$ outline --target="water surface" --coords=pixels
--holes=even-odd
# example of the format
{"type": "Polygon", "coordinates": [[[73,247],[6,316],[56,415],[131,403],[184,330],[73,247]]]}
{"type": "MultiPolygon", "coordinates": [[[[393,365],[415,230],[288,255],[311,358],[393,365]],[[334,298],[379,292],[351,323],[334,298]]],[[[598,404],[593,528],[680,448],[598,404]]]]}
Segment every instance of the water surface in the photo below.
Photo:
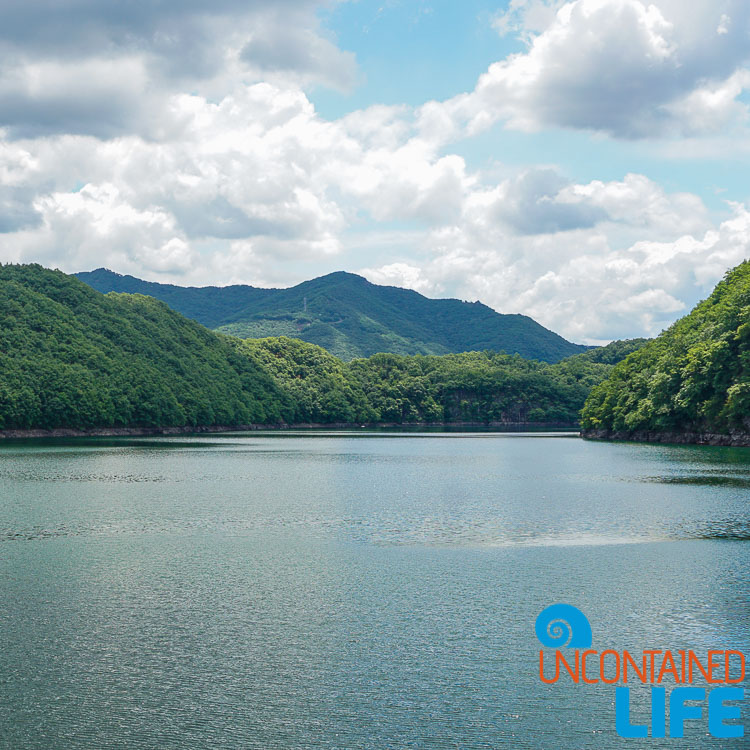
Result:
{"type": "MultiPolygon", "coordinates": [[[[581,608],[592,622],[595,648],[750,649],[750,512],[750,449],[596,443],[563,433],[289,433],[193,437],[10,443],[0,446],[0,742],[2,748],[342,748],[632,748],[614,733],[613,687],[540,685],[533,619],[546,605],[565,600],[581,608]]],[[[686,726],[694,747],[742,747],[744,740],[712,740],[697,722],[686,726]]],[[[633,718],[647,717],[638,693],[633,718]]],[[[675,741],[648,740],[648,747],[672,747],[675,741]]]]}

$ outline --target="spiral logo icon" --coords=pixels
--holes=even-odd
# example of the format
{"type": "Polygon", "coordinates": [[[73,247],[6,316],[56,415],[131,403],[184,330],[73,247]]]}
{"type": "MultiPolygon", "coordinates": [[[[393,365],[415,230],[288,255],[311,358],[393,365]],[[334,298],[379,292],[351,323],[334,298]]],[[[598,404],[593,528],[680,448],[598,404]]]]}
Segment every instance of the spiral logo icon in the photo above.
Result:
{"type": "Polygon", "coordinates": [[[538,616],[535,623],[535,630],[537,637],[543,646],[550,648],[589,648],[592,643],[592,632],[590,624],[585,615],[577,608],[569,604],[559,603],[545,608],[538,616]]]}

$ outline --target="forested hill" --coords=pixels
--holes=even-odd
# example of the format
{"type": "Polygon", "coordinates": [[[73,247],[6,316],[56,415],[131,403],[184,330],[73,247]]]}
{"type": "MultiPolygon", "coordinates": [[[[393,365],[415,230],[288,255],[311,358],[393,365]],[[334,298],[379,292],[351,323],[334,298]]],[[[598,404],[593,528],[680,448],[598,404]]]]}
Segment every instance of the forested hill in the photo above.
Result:
{"type": "Polygon", "coordinates": [[[231,342],[171,310],[167,305],[148,296],[112,294],[105,296],[73,277],[37,266],[0,266],[0,429],[40,429],[102,427],[227,425],[286,421],[293,416],[288,399],[258,363],[238,352],[231,342]]]}
{"type": "Polygon", "coordinates": [[[658,337],[614,367],[608,379],[592,391],[583,410],[582,426],[590,437],[631,437],[650,440],[685,438],[690,441],[729,442],[746,445],[750,439],[750,262],[746,261],[728,273],[709,297],[658,337]]]}
{"type": "Polygon", "coordinates": [[[469,303],[454,299],[430,299],[411,290],[373,284],[354,274],[338,272],[308,281],[288,289],[261,289],[249,286],[210,287],[192,288],[148,282],[100,269],[76,275],[102,293],[113,291],[147,294],[165,302],[177,311],[211,328],[242,338],[286,336],[317,344],[344,360],[385,352],[404,354],[440,354],[482,350],[502,351],[553,363],[588,348],[573,344],[524,315],[498,313],[480,302],[469,303]]]}
{"type": "MultiPolygon", "coordinates": [[[[588,352],[551,364],[488,351],[431,356],[383,353],[345,363],[316,345],[284,337],[237,341],[239,348],[264,366],[295,406],[297,422],[442,423],[468,422],[477,423],[575,423],[589,390],[606,377],[613,365],[591,360],[588,352]]],[[[617,358],[641,346],[640,340],[616,342],[601,349],[604,360],[617,358]]]]}
{"type": "Polygon", "coordinates": [[[612,362],[641,344],[637,341],[619,342],[551,364],[490,351],[430,356],[383,353],[345,363],[317,345],[285,337],[246,341],[215,333],[171,310],[166,304],[146,295],[114,293],[103,295],[73,277],[37,266],[0,265],[0,436],[13,430],[98,429],[133,427],[206,427],[318,422],[323,423],[563,422],[574,423],[589,390],[609,374],[612,362]]]}

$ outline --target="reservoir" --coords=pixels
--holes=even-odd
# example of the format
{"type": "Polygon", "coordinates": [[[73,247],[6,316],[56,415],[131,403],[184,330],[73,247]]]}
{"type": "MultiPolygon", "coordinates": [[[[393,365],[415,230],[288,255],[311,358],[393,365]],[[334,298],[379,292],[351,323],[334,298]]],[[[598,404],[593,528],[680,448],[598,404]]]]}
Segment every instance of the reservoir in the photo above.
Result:
{"type": "MultiPolygon", "coordinates": [[[[0,747],[14,750],[72,748],[330,750],[549,748],[568,750],[634,747],[615,733],[614,686],[540,682],[535,618],[547,606],[564,601],[584,611],[593,631],[593,649],[639,652],[646,649],[750,651],[750,449],[582,441],[575,433],[303,432],[284,431],[155,438],[9,442],[0,444],[0,747]]],[[[742,749],[750,739],[712,739],[705,720],[685,723],[685,747],[742,749]]],[[[648,719],[649,688],[635,685],[630,699],[633,721],[648,719]]],[[[673,748],[674,740],[648,738],[638,748],[673,748]]],[[[740,722],[749,725],[747,702],[740,722]]]]}

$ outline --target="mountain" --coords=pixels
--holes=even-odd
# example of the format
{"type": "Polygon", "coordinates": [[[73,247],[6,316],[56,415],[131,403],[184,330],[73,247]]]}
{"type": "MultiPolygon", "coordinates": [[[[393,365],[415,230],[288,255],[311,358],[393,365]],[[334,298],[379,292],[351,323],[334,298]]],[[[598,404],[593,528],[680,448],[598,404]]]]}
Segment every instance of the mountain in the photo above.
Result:
{"type": "Polygon", "coordinates": [[[750,444],[750,262],[746,261],[726,274],[710,296],[659,336],[629,356],[613,368],[607,380],[591,391],[582,413],[582,426],[587,436],[657,440],[750,444]]]}
{"type": "Polygon", "coordinates": [[[243,285],[220,287],[187,287],[149,282],[127,275],[121,275],[103,268],[94,271],[75,274],[76,277],[103,294],[114,292],[146,295],[161,300],[174,310],[210,328],[218,327],[233,316],[237,310],[242,310],[273,294],[276,290],[259,288],[243,285]]]}
{"type": "Polygon", "coordinates": [[[316,345],[286,337],[241,340],[216,333],[170,309],[165,303],[143,294],[100,293],[74,277],[33,265],[0,265],[0,436],[13,430],[96,429],[235,426],[255,424],[326,423],[561,422],[573,423],[590,389],[607,377],[613,366],[606,363],[624,354],[638,343],[617,342],[603,349],[597,358],[589,351],[554,364],[488,351],[432,356],[382,353],[345,362],[316,345]]]}
{"type": "Polygon", "coordinates": [[[288,398],[279,390],[271,376],[256,361],[239,353],[229,340],[176,313],[165,304],[148,296],[115,294],[105,296],[71,276],[34,265],[0,265],[0,429],[33,429],[221,425],[288,421],[293,415],[288,398]]]}
{"type": "Polygon", "coordinates": [[[571,343],[526,316],[518,314],[500,314],[480,302],[469,303],[454,299],[430,299],[412,290],[373,284],[354,274],[338,272],[308,281],[287,289],[262,289],[250,286],[208,287],[182,287],[143,281],[131,276],[123,276],[104,269],[76,274],[78,278],[104,294],[111,291],[146,294],[166,302],[175,310],[211,328],[242,338],[259,338],[271,336],[288,336],[319,345],[344,360],[385,352],[404,354],[442,354],[469,351],[492,350],[553,362],[586,350],[586,346],[571,343]]]}

